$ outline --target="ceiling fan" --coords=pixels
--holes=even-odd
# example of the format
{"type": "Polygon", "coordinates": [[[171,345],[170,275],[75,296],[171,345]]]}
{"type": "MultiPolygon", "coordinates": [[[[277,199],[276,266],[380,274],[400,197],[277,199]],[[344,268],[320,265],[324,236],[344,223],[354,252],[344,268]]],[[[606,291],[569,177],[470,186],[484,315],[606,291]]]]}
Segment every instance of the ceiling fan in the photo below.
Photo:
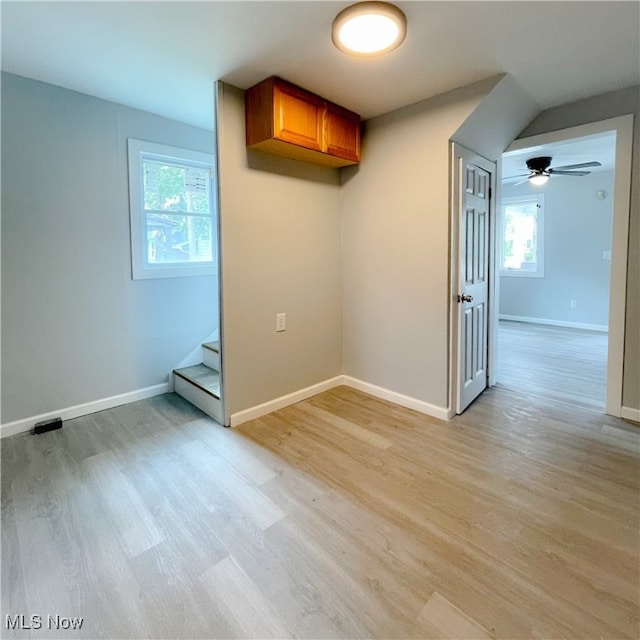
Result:
{"type": "Polygon", "coordinates": [[[514,186],[521,184],[528,181],[535,185],[539,186],[547,182],[550,177],[555,175],[566,176],[585,176],[590,174],[590,171],[577,171],[574,169],[581,169],[591,167],[601,166],[601,163],[596,161],[567,165],[555,167],[551,167],[552,157],[548,156],[529,158],[526,162],[529,173],[515,176],[511,176],[511,178],[524,177],[524,179],[514,184],[514,186]]]}

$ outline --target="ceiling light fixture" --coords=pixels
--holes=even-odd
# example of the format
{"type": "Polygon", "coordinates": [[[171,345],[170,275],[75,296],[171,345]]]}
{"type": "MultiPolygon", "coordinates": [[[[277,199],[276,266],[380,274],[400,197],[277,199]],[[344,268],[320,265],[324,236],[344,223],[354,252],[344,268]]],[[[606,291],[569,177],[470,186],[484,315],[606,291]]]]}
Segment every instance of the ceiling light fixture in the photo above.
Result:
{"type": "Polygon", "coordinates": [[[332,40],[335,46],[343,52],[351,55],[364,57],[381,55],[397,48],[404,40],[406,36],[406,18],[403,12],[397,7],[389,3],[376,1],[367,1],[358,3],[346,8],[337,15],[332,24],[332,40]]]}
{"type": "Polygon", "coordinates": [[[540,186],[545,184],[549,180],[549,176],[542,173],[538,173],[529,177],[528,179],[530,183],[536,186],[540,186]]]}

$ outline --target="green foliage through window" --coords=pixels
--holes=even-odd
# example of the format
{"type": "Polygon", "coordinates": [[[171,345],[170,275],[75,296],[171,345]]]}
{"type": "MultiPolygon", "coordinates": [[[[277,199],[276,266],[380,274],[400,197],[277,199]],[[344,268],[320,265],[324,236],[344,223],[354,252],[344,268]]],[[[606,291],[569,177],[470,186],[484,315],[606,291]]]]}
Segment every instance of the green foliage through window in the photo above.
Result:
{"type": "Polygon", "coordinates": [[[141,278],[213,273],[216,261],[215,200],[213,196],[213,157],[205,154],[129,139],[129,148],[133,270],[135,278],[141,278]]]}
{"type": "Polygon", "coordinates": [[[166,161],[143,158],[142,165],[144,187],[143,191],[147,238],[147,264],[212,262],[212,235],[210,177],[210,170],[166,161]],[[162,212],[175,212],[183,215],[172,215],[162,212]]]}

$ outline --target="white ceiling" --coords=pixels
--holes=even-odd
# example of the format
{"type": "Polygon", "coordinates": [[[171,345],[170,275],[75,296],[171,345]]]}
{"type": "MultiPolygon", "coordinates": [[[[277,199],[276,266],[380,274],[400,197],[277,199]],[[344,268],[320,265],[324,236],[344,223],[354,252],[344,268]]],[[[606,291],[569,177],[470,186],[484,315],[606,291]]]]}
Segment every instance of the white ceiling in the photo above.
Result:
{"type": "MultiPolygon", "coordinates": [[[[502,157],[502,171],[503,181],[510,183],[519,182],[515,176],[528,174],[526,159],[543,156],[548,156],[552,158],[551,167],[556,167],[595,161],[602,163],[600,167],[592,167],[581,169],[585,171],[595,172],[613,170],[615,165],[615,132],[606,133],[582,137],[564,141],[541,145],[505,152],[502,157]]],[[[574,180],[572,176],[566,180],[574,180]]]]}
{"type": "Polygon", "coordinates": [[[220,78],[244,89],[272,74],[279,75],[360,113],[365,119],[499,73],[510,72],[543,108],[640,83],[640,2],[591,1],[467,2],[397,1],[408,17],[408,36],[402,47],[382,59],[355,59],[339,52],[331,45],[330,28],[334,16],[350,2],[315,1],[273,2],[216,1],[142,2],[39,2],[2,0],[2,69],[204,127],[212,128],[212,83],[220,78]]]}

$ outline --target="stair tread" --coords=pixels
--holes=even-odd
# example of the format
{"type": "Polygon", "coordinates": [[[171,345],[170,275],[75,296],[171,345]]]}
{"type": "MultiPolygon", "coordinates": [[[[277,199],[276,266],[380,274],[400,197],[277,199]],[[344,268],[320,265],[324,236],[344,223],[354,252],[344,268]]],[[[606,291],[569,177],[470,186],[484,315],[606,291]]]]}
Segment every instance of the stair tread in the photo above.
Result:
{"type": "Polygon", "coordinates": [[[220,377],[219,372],[203,364],[196,365],[179,369],[175,369],[174,372],[185,379],[215,396],[216,398],[220,398],[220,377]]]}
{"type": "Polygon", "coordinates": [[[220,344],[219,341],[212,341],[214,342],[203,343],[203,347],[212,351],[219,353],[220,344]]]}

